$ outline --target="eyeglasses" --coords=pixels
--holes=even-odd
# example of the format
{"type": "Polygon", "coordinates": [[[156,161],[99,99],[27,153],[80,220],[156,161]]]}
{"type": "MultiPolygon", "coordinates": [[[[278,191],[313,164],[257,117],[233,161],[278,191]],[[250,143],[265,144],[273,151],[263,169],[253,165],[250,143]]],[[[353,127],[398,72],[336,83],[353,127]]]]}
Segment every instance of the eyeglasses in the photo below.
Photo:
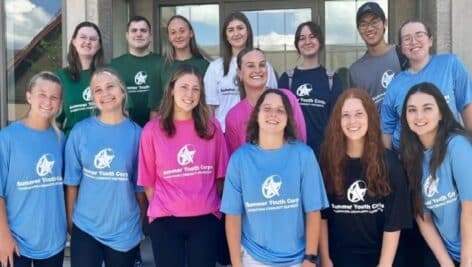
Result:
{"type": "Polygon", "coordinates": [[[369,26],[372,26],[374,28],[378,28],[382,22],[382,21],[379,17],[368,22],[364,21],[360,22],[358,26],[359,30],[363,31],[367,30],[369,26]]]}
{"type": "Polygon", "coordinates": [[[99,41],[99,37],[95,36],[89,36],[83,35],[79,35],[78,38],[83,41],[86,41],[95,42],[99,41]]]}
{"type": "Polygon", "coordinates": [[[401,37],[401,42],[406,45],[408,45],[412,43],[414,38],[417,42],[421,42],[425,40],[429,35],[427,32],[423,31],[419,31],[412,34],[408,34],[401,37]]]}

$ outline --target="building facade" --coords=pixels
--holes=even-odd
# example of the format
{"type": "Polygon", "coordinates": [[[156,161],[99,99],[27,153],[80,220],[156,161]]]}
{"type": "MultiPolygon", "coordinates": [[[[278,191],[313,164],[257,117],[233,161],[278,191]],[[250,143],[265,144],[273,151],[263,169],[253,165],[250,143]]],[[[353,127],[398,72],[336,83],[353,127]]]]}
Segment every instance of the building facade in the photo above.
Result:
{"type": "MultiPolygon", "coordinates": [[[[124,36],[128,18],[133,15],[141,15],[147,17],[153,25],[153,50],[159,52],[163,49],[162,40],[167,20],[174,14],[185,15],[192,23],[200,46],[212,57],[218,56],[220,51],[219,32],[224,18],[233,11],[242,11],[247,15],[253,28],[255,46],[264,50],[275,69],[279,74],[296,63],[297,55],[293,43],[293,37],[297,24],[311,19],[320,24],[326,36],[326,46],[323,52],[322,61],[329,68],[343,75],[352,62],[361,56],[366,50],[356,29],[355,16],[357,8],[366,1],[355,0],[230,0],[57,0],[60,7],[61,13],[53,16],[56,20],[60,15],[61,24],[55,28],[47,24],[51,32],[60,27],[59,55],[55,58],[63,63],[74,28],[81,21],[87,20],[97,23],[102,31],[104,50],[107,61],[127,51],[124,36]]],[[[388,29],[386,37],[390,43],[397,43],[398,28],[408,18],[420,18],[432,27],[434,42],[433,53],[457,53],[470,69],[472,65],[472,54],[466,51],[472,44],[472,38],[467,29],[467,25],[472,25],[472,0],[377,0],[388,15],[388,29]]],[[[48,56],[48,51],[43,42],[41,47],[26,51],[12,52],[9,48],[12,37],[11,32],[15,33],[15,26],[9,26],[9,16],[16,16],[10,5],[14,0],[1,0],[0,9],[0,86],[0,128],[21,117],[25,110],[25,106],[22,102],[26,77],[19,77],[27,71],[21,71],[15,66],[25,66],[24,59],[31,63],[41,57],[37,53],[48,56]]],[[[38,0],[15,0],[16,3],[36,2],[36,6],[40,5],[38,0]]],[[[57,68],[57,64],[49,58],[48,68],[57,68]]],[[[40,30],[41,36],[57,36],[40,30]]]]}

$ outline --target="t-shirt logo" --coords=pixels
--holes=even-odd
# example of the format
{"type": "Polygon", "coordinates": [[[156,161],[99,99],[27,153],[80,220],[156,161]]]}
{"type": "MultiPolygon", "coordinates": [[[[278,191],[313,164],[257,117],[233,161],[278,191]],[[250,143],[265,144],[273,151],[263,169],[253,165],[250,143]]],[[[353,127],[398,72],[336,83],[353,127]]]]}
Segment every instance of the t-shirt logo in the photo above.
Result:
{"type": "Polygon", "coordinates": [[[148,76],[146,72],[142,71],[140,71],[135,75],[134,80],[136,85],[141,85],[146,83],[146,80],[148,76]]]}
{"type": "Polygon", "coordinates": [[[38,175],[42,177],[48,174],[51,174],[55,161],[53,160],[53,156],[50,154],[45,154],[41,156],[36,165],[36,171],[38,175]]]}
{"type": "Polygon", "coordinates": [[[423,187],[424,192],[425,196],[429,197],[433,197],[433,196],[440,191],[438,191],[439,177],[436,177],[436,179],[432,179],[434,178],[430,175],[425,181],[423,187]]]}
{"type": "Polygon", "coordinates": [[[193,163],[193,159],[195,155],[196,151],[196,150],[193,145],[189,144],[185,144],[178,152],[177,157],[178,164],[182,166],[189,165],[187,164],[193,163]]]}
{"type": "Polygon", "coordinates": [[[97,169],[99,169],[110,168],[111,163],[114,158],[115,157],[114,152],[111,148],[106,148],[104,149],[103,149],[96,154],[94,158],[94,164],[97,169]]]}
{"type": "Polygon", "coordinates": [[[313,88],[311,84],[307,83],[306,83],[304,84],[303,84],[298,87],[296,92],[297,96],[301,97],[308,96],[312,90],[313,88]]]}
{"type": "Polygon", "coordinates": [[[92,96],[90,87],[89,87],[85,88],[85,89],[82,94],[82,96],[85,102],[86,101],[90,101],[92,100],[92,96]]]}
{"type": "Polygon", "coordinates": [[[347,191],[347,197],[350,202],[355,203],[362,201],[364,201],[364,198],[367,191],[367,187],[366,183],[362,180],[357,180],[350,185],[347,191]]]}
{"type": "Polygon", "coordinates": [[[267,199],[273,198],[275,196],[279,196],[279,191],[281,187],[282,183],[282,180],[280,176],[276,175],[272,175],[268,177],[267,177],[263,183],[262,186],[262,192],[263,196],[267,199]]]}
{"type": "Polygon", "coordinates": [[[395,75],[395,74],[392,70],[388,70],[383,73],[381,80],[382,87],[385,89],[387,89],[388,86],[393,79],[395,75]]]}

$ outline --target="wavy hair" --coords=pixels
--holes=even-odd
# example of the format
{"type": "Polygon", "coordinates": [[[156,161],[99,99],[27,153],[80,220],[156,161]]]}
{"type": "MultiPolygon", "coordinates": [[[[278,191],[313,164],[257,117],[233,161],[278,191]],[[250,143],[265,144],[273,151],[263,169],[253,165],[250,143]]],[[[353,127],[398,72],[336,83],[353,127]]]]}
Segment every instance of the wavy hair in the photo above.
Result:
{"type": "Polygon", "coordinates": [[[105,66],[103,45],[102,42],[102,36],[100,31],[97,25],[89,21],[85,21],[78,24],[74,30],[72,37],[69,44],[69,51],[67,55],[67,59],[68,65],[65,70],[73,81],[80,81],[80,72],[82,71],[82,67],[79,56],[75,47],[73,44],[73,40],[77,37],[79,30],[84,27],[90,27],[94,29],[97,33],[99,38],[99,48],[93,58],[92,62],[90,66],[90,73],[94,72],[96,68],[105,66]]]}
{"type": "Polygon", "coordinates": [[[428,82],[422,82],[411,87],[407,94],[403,103],[402,111],[400,119],[401,124],[400,145],[400,151],[401,159],[407,173],[414,214],[422,217],[423,211],[422,181],[423,171],[422,167],[424,156],[424,152],[425,148],[421,142],[417,134],[412,131],[408,124],[406,116],[407,112],[407,103],[411,96],[418,93],[423,93],[432,96],[436,101],[441,117],[437,129],[432,148],[432,152],[431,159],[429,163],[429,171],[433,179],[436,179],[436,171],[444,160],[447,149],[447,143],[450,136],[455,134],[462,135],[471,140],[470,136],[456,120],[447,103],[444,97],[437,87],[433,84],[428,82]]]}
{"type": "Polygon", "coordinates": [[[164,94],[159,110],[161,128],[164,130],[169,137],[174,137],[176,130],[173,119],[175,104],[173,94],[173,92],[176,81],[185,75],[192,75],[197,76],[201,90],[199,102],[196,107],[193,108],[192,113],[192,117],[194,121],[194,127],[199,137],[208,140],[213,138],[215,131],[215,127],[216,127],[210,119],[210,114],[205,99],[205,92],[203,84],[203,79],[199,71],[195,66],[187,64],[181,64],[177,69],[169,81],[164,94]]]}
{"type": "Polygon", "coordinates": [[[259,130],[258,117],[260,110],[260,108],[265,98],[269,94],[275,94],[280,96],[287,116],[287,124],[284,130],[284,140],[288,142],[293,142],[297,139],[296,134],[297,133],[293,110],[289,100],[286,94],[282,91],[278,89],[266,89],[259,98],[256,104],[248,122],[246,137],[246,141],[255,144],[259,143],[260,134],[259,130]]]}
{"type": "Polygon", "coordinates": [[[321,146],[320,164],[328,193],[341,197],[345,197],[345,185],[346,169],[348,157],[346,153],[347,145],[347,139],[343,132],[341,125],[342,112],[342,108],[347,99],[359,99],[362,103],[367,115],[368,123],[368,128],[366,133],[363,152],[361,158],[361,162],[364,174],[367,181],[368,194],[371,196],[386,196],[390,191],[390,187],[387,178],[387,167],[385,161],[383,144],[381,139],[380,122],[378,111],[370,97],[365,90],[357,88],[352,88],[344,91],[339,97],[334,107],[325,132],[325,139],[321,146]]]}
{"type": "Polygon", "coordinates": [[[242,12],[236,11],[228,15],[225,19],[223,23],[220,38],[222,42],[222,46],[223,70],[224,76],[228,75],[230,62],[233,56],[232,51],[232,47],[227,38],[226,33],[227,28],[230,23],[235,20],[241,21],[246,26],[247,32],[247,38],[245,48],[253,48],[253,33],[252,28],[248,19],[242,12]]]}

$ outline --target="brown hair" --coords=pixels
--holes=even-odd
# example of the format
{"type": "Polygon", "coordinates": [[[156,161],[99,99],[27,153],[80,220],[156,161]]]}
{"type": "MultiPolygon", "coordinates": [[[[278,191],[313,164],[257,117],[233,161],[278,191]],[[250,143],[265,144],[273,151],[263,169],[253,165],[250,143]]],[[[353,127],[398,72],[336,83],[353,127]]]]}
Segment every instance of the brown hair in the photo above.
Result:
{"type": "Polygon", "coordinates": [[[368,120],[368,128],[365,136],[364,149],[361,158],[361,162],[363,169],[363,173],[366,178],[369,196],[385,196],[391,191],[387,179],[387,168],[384,157],[384,148],[381,140],[380,121],[377,109],[370,97],[364,89],[352,88],[343,92],[339,97],[334,107],[325,132],[325,139],[321,146],[321,152],[320,163],[328,193],[337,195],[339,197],[345,196],[344,182],[346,173],[346,164],[348,157],[346,154],[346,138],[341,127],[342,108],[346,100],[353,98],[360,100],[367,114],[368,120]]]}

